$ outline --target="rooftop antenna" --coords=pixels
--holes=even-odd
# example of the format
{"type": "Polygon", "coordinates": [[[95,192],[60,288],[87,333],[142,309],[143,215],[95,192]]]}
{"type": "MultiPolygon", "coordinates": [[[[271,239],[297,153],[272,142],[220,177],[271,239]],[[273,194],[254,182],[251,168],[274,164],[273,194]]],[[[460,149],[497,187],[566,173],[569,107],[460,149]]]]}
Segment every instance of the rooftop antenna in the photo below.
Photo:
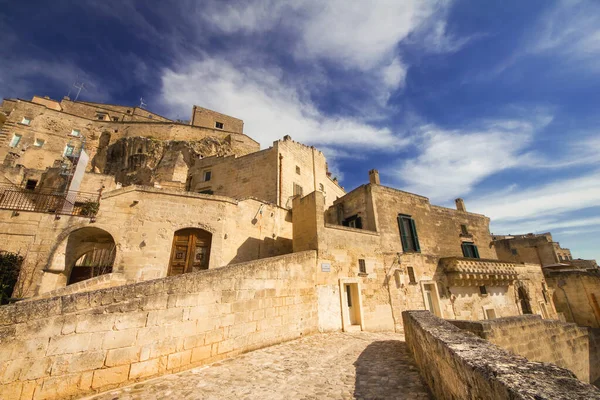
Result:
{"type": "Polygon", "coordinates": [[[77,82],[77,79],[72,85],[68,92],[67,97],[70,97],[71,91],[74,88],[78,89],[77,94],[74,101],[77,101],[78,98],[82,89],[87,90],[87,89],[84,82],[77,82]]]}
{"type": "Polygon", "coordinates": [[[147,106],[147,102],[146,104],[141,96],[140,99],[140,103],[139,108],[145,108],[143,107],[147,106]]]}

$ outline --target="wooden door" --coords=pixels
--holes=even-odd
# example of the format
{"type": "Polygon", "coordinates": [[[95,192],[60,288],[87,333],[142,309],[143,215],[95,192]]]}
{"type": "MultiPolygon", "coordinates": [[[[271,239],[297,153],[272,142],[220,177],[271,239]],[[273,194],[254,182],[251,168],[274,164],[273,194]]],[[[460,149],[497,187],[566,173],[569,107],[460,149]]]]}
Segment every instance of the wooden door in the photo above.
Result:
{"type": "Polygon", "coordinates": [[[210,252],[211,234],[203,230],[197,229],[184,229],[175,232],[173,242],[168,274],[169,276],[198,271],[204,269],[208,269],[210,252]]]}

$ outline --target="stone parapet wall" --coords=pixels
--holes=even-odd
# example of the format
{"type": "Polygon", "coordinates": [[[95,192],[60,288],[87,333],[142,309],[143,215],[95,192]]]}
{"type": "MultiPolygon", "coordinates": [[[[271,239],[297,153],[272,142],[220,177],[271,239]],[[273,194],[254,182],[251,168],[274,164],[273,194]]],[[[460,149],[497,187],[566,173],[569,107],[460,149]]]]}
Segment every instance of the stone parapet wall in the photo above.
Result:
{"type": "Polygon", "coordinates": [[[404,328],[407,344],[423,377],[438,400],[451,399],[514,399],[600,399],[600,391],[592,386],[579,381],[570,371],[552,364],[530,362],[470,333],[466,332],[426,311],[403,311],[404,328]]]}
{"type": "Polygon", "coordinates": [[[17,399],[67,399],[130,384],[137,381],[194,367],[237,355],[244,352],[313,333],[317,330],[317,304],[315,290],[315,274],[316,252],[306,251],[232,266],[112,288],[22,303],[0,307],[0,398],[4,400],[17,399]]]}
{"type": "Polygon", "coordinates": [[[471,332],[488,341],[513,353],[524,357],[531,361],[549,362],[570,370],[581,380],[585,382],[590,382],[590,355],[589,338],[587,329],[579,327],[574,324],[553,320],[543,320],[539,315],[524,315],[483,321],[448,321],[460,328],[471,332]]]}
{"type": "Polygon", "coordinates": [[[123,285],[127,283],[125,277],[120,273],[110,273],[98,276],[73,284],[71,284],[61,288],[47,292],[35,297],[22,300],[25,301],[34,301],[42,299],[60,296],[64,296],[72,294],[118,286],[123,285]]]}

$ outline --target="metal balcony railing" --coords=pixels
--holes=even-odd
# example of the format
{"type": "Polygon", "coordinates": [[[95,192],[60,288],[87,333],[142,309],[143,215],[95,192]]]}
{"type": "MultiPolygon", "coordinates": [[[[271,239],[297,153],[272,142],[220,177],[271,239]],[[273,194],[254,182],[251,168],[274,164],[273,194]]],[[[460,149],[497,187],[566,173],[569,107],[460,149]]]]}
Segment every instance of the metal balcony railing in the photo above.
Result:
{"type": "Polygon", "coordinates": [[[96,215],[99,205],[99,197],[98,193],[73,192],[60,192],[45,190],[30,190],[20,187],[8,184],[0,184],[0,209],[20,211],[28,211],[46,213],[50,213],[58,215],[67,215],[88,217],[92,218],[96,215]]]}

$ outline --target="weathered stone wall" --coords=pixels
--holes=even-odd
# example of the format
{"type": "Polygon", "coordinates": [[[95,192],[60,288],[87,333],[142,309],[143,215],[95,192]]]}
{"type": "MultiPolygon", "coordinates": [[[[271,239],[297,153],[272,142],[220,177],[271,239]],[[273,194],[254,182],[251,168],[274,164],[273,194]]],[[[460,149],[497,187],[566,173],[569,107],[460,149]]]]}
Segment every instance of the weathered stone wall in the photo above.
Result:
{"type": "Polygon", "coordinates": [[[570,371],[551,364],[529,362],[523,357],[514,355],[477,336],[459,329],[448,322],[436,317],[427,311],[404,311],[403,316],[407,344],[423,377],[437,399],[488,399],[492,400],[519,399],[600,399],[600,391],[593,387],[578,380],[570,371]]]}
{"type": "Polygon", "coordinates": [[[590,383],[590,351],[588,329],[554,320],[544,320],[538,315],[524,315],[484,321],[472,321],[448,320],[455,326],[473,333],[486,340],[513,353],[524,357],[531,361],[538,361],[552,363],[570,370],[581,380],[590,383]]]}
{"type": "Polygon", "coordinates": [[[214,129],[220,129],[231,132],[239,133],[243,133],[243,121],[240,119],[198,106],[193,106],[191,125],[204,127],[214,129]],[[216,128],[216,122],[223,124],[223,128],[216,128]]]}
{"type": "Polygon", "coordinates": [[[153,121],[168,122],[173,122],[169,119],[161,116],[157,114],[141,108],[89,102],[78,101],[76,102],[64,99],[60,103],[62,110],[67,113],[95,120],[97,119],[97,111],[103,112],[107,112],[111,121],[116,117],[120,121],[140,121],[149,122],[153,121]]]}
{"type": "Polygon", "coordinates": [[[327,168],[324,154],[312,147],[306,146],[288,139],[273,142],[273,147],[241,157],[210,157],[198,160],[190,171],[190,178],[189,189],[195,192],[206,190],[211,190],[216,194],[235,198],[254,197],[277,204],[285,208],[291,208],[295,184],[301,186],[304,196],[323,187],[324,201],[327,207],[332,204],[334,200],[344,194],[344,190],[330,179],[327,175],[327,168]],[[205,171],[211,171],[211,177],[210,181],[203,180],[205,171]]]}
{"type": "Polygon", "coordinates": [[[69,238],[79,230],[95,228],[100,229],[112,237],[116,245],[116,257],[112,272],[122,273],[129,282],[134,282],[158,278],[166,276],[170,258],[174,231],[186,228],[200,228],[212,234],[209,268],[215,268],[230,264],[290,253],[292,249],[292,225],[287,210],[252,199],[238,201],[223,197],[132,186],[104,193],[95,222],[91,223],[89,218],[63,216],[58,220],[51,214],[20,212],[18,216],[7,210],[0,210],[0,239],[3,239],[0,249],[26,254],[23,268],[32,279],[20,296],[39,294],[66,286],[71,270],[72,264],[81,254],[72,254],[68,248],[69,238]]]}
{"type": "Polygon", "coordinates": [[[600,328],[600,272],[572,271],[545,271],[545,275],[549,286],[554,290],[553,298],[556,310],[564,315],[567,322],[574,322],[578,325],[596,328],[600,328]]]}
{"type": "MultiPolygon", "coordinates": [[[[62,158],[65,146],[69,143],[79,148],[84,137],[86,151],[92,159],[98,150],[102,135],[108,138],[108,146],[121,138],[138,136],[160,140],[198,141],[211,136],[228,142],[234,154],[243,155],[259,150],[259,144],[247,136],[242,134],[175,123],[150,120],[152,122],[128,121],[100,121],[92,117],[88,118],[59,111],[26,101],[20,100],[14,103],[7,121],[3,127],[5,135],[0,147],[0,160],[3,160],[9,151],[18,154],[17,163],[29,168],[42,169],[53,166],[54,160],[62,158]],[[22,135],[21,141],[17,147],[9,149],[8,145],[14,134],[22,135]],[[20,124],[23,117],[31,118],[30,126],[20,124]],[[36,139],[44,140],[44,144],[41,148],[33,146],[36,139]],[[79,138],[71,136],[72,129],[79,130],[81,134],[79,138]]],[[[75,103],[79,107],[90,109],[88,105],[75,103]]],[[[90,162],[88,170],[93,169],[90,162]]]]}
{"type": "Polygon", "coordinates": [[[315,252],[303,252],[239,265],[91,292],[0,307],[0,396],[3,400],[22,399],[66,399],[130,384],[140,380],[179,371],[233,356],[244,352],[313,333],[317,330],[317,321],[314,268],[316,257],[315,252]]]}
{"type": "Polygon", "coordinates": [[[535,235],[528,236],[523,234],[513,238],[505,238],[494,240],[494,245],[496,249],[499,259],[519,263],[530,263],[544,265],[550,265],[560,262],[556,253],[556,249],[559,248],[558,244],[553,243],[551,235],[549,234],[535,235]]]}
{"type": "Polygon", "coordinates": [[[271,148],[239,157],[232,156],[222,157],[209,157],[198,160],[189,172],[190,180],[188,189],[193,192],[200,192],[206,190],[212,190],[215,195],[221,195],[239,199],[251,196],[276,204],[278,203],[277,194],[278,183],[277,176],[277,152],[271,148]],[[205,181],[205,174],[210,170],[211,176],[209,181],[205,181]]]}

